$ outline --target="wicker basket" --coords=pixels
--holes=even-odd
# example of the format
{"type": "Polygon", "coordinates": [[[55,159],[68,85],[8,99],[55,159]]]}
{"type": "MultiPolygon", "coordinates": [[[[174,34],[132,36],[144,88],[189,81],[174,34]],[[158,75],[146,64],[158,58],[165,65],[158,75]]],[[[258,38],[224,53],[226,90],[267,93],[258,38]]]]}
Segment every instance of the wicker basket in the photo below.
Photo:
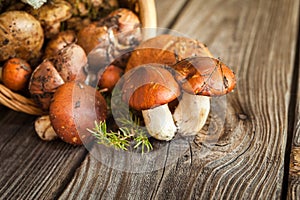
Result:
{"type": "MultiPolygon", "coordinates": [[[[28,98],[25,97],[17,93],[13,92],[2,84],[0,82],[0,104],[1,104],[13,110],[33,115],[41,115],[44,113],[43,112],[32,99],[28,98]]],[[[154,0],[138,0],[138,10],[140,19],[142,23],[142,27],[150,27],[152,28],[157,26],[156,11],[155,3],[154,0]]]]}

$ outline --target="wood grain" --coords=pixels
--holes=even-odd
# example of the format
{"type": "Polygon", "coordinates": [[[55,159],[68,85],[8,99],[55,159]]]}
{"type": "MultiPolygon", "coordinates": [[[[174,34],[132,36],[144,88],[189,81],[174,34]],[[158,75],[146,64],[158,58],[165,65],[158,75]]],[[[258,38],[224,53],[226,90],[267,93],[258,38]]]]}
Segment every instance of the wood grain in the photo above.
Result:
{"type": "Polygon", "coordinates": [[[0,170],[1,174],[0,179],[0,195],[1,199],[43,199],[47,198],[52,199],[59,194],[68,181],[83,158],[86,154],[85,148],[81,147],[74,147],[58,140],[50,143],[41,141],[35,133],[33,123],[36,117],[21,113],[14,112],[3,107],[0,110],[1,119],[0,117],[0,131],[1,135],[0,144],[0,170]]]}
{"type": "Polygon", "coordinates": [[[158,27],[167,28],[169,28],[176,19],[176,17],[180,15],[181,8],[182,10],[185,4],[186,4],[188,0],[177,0],[170,3],[170,1],[168,0],[160,1],[162,0],[156,0],[157,14],[158,18],[157,16],[158,27]]]}
{"type": "MultiPolygon", "coordinates": [[[[296,46],[299,5],[299,1],[289,0],[283,1],[243,0],[212,1],[196,0],[191,0],[177,18],[173,28],[207,44],[212,53],[233,68],[238,78],[238,86],[235,92],[226,96],[225,119],[217,112],[212,112],[207,125],[199,135],[193,140],[188,141],[188,148],[176,159],[168,165],[158,170],[141,173],[131,173],[113,169],[98,161],[92,155],[88,155],[70,183],[62,194],[60,198],[85,199],[228,199],[277,199],[281,197],[284,166],[284,158],[287,136],[287,128],[288,106],[290,98],[291,80],[296,46]],[[284,35],[282,30],[289,30],[284,35]]],[[[171,151],[167,151],[161,155],[167,164],[170,157],[171,151]]],[[[220,100],[215,98],[216,111],[220,100]]],[[[299,194],[299,186],[295,194],[299,194]]]]}

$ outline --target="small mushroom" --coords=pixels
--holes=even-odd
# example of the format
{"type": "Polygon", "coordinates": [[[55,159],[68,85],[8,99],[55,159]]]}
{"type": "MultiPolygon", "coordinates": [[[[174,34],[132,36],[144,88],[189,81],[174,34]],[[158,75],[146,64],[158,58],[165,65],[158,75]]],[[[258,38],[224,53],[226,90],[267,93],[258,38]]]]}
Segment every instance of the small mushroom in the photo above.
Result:
{"type": "Polygon", "coordinates": [[[111,63],[116,59],[122,59],[124,55],[131,51],[138,45],[141,40],[141,36],[140,23],[139,18],[131,11],[127,9],[121,8],[110,13],[108,16],[81,29],[78,34],[78,44],[83,47],[83,48],[88,55],[88,66],[87,68],[89,79],[94,80],[93,74],[97,73],[101,68],[105,67],[111,63]]]}
{"type": "Polygon", "coordinates": [[[102,25],[98,25],[98,24],[94,22],[95,23],[91,23],[84,27],[80,30],[77,36],[78,38],[77,44],[79,45],[85,50],[86,54],[89,54],[97,45],[101,45],[104,47],[108,46],[108,38],[107,27],[102,25]]]}
{"type": "Polygon", "coordinates": [[[86,142],[88,143],[91,138],[91,133],[86,129],[93,129],[95,121],[103,121],[106,119],[107,111],[107,107],[106,102],[102,95],[94,88],[92,87],[76,81],[65,83],[65,84],[58,88],[53,97],[53,99],[50,105],[50,117],[51,123],[55,131],[60,138],[64,141],[68,143],[76,145],[80,145],[86,142]]]}
{"type": "Polygon", "coordinates": [[[53,140],[57,138],[59,138],[58,137],[51,124],[50,118],[49,115],[45,115],[40,117],[35,121],[35,130],[38,135],[42,140],[49,141],[53,140]]]}
{"type": "Polygon", "coordinates": [[[172,66],[176,73],[175,77],[183,89],[183,95],[173,115],[175,121],[178,128],[178,132],[184,135],[194,135],[199,132],[205,123],[209,113],[210,107],[210,97],[224,95],[233,90],[236,84],[234,73],[223,63],[215,58],[203,57],[191,57],[183,60],[172,66]]]}
{"type": "Polygon", "coordinates": [[[2,71],[2,80],[5,86],[12,90],[17,91],[23,90],[23,89],[27,88],[27,85],[29,81],[32,70],[30,65],[24,60],[20,58],[12,58],[8,60],[7,60],[4,65],[1,71],[2,71]]]}
{"type": "Polygon", "coordinates": [[[34,71],[32,74],[29,85],[29,91],[35,102],[44,110],[48,110],[50,103],[52,97],[57,88],[65,83],[65,82],[59,74],[52,62],[48,60],[44,60],[34,71]]]}
{"type": "Polygon", "coordinates": [[[161,140],[170,140],[174,137],[176,130],[177,130],[170,110],[167,104],[177,99],[180,94],[180,90],[179,86],[175,80],[170,72],[161,65],[157,64],[151,65],[146,65],[135,68],[124,74],[124,83],[122,89],[122,97],[124,101],[128,103],[130,107],[142,112],[145,124],[149,134],[155,138],[161,140]]]}
{"type": "Polygon", "coordinates": [[[60,32],[57,35],[47,43],[47,45],[45,49],[45,53],[44,57],[47,58],[49,58],[53,56],[58,53],[58,51],[71,44],[75,42],[76,40],[76,35],[74,31],[72,30],[68,30],[60,32]]]}
{"type": "Polygon", "coordinates": [[[58,87],[67,82],[76,80],[80,81],[84,81],[86,77],[84,73],[84,68],[87,63],[87,58],[84,51],[80,46],[73,43],[60,50],[56,55],[49,59],[46,59],[36,68],[32,74],[29,85],[29,91],[36,102],[40,105],[43,110],[48,110],[51,98],[58,87]]]}
{"type": "Polygon", "coordinates": [[[99,71],[98,76],[98,83],[99,89],[106,89],[110,92],[112,91],[114,87],[121,77],[123,75],[124,71],[124,70],[112,64],[101,70],[99,71]]]}

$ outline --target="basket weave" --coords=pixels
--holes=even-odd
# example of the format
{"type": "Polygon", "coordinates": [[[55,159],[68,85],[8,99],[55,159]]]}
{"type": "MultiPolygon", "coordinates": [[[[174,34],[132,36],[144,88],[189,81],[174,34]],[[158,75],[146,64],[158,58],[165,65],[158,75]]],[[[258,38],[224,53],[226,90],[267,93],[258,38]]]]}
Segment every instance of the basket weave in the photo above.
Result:
{"type": "MultiPolygon", "coordinates": [[[[27,98],[19,94],[12,91],[6,87],[2,84],[0,84],[0,104],[1,104],[13,110],[20,112],[26,113],[32,115],[41,115],[44,113],[43,112],[39,107],[31,98],[27,98]]],[[[139,15],[142,25],[142,27],[150,27],[155,28],[157,25],[156,13],[156,9],[154,0],[138,0],[139,10],[139,15]]]]}

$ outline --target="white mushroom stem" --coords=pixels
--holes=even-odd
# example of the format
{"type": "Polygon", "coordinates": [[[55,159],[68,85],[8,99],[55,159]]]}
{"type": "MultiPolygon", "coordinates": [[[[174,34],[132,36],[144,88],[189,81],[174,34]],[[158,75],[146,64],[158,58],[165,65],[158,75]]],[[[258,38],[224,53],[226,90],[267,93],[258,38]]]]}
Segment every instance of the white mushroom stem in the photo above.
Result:
{"type": "Polygon", "coordinates": [[[142,112],[146,128],[147,128],[149,134],[153,137],[159,140],[163,140],[168,141],[172,139],[175,135],[175,133],[177,129],[174,122],[172,115],[167,104],[166,104],[159,106],[152,109],[144,110],[142,112]]]}
{"type": "Polygon", "coordinates": [[[209,113],[210,107],[210,97],[198,95],[189,94],[185,92],[183,92],[183,96],[174,112],[173,117],[177,126],[178,130],[178,134],[179,133],[183,135],[195,135],[201,130],[205,123],[207,119],[209,113]]]}
{"type": "Polygon", "coordinates": [[[35,128],[36,132],[41,139],[46,141],[50,141],[56,139],[58,137],[51,124],[51,122],[49,116],[50,115],[46,115],[38,118],[35,122],[35,128]]]}

